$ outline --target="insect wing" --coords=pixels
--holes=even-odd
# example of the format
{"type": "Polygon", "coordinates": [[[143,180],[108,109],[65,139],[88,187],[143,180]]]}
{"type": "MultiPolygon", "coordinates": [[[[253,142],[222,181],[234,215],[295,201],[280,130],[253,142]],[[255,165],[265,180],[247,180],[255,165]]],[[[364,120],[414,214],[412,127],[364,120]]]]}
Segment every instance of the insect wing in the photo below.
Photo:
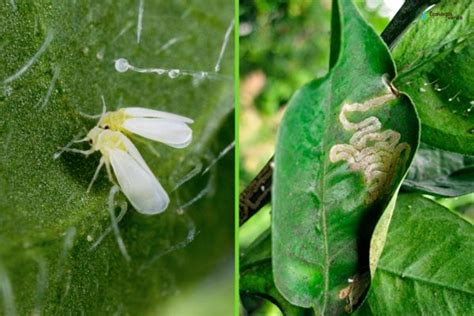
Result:
{"type": "MultiPolygon", "coordinates": [[[[131,152],[118,149],[110,149],[110,160],[117,179],[122,190],[136,210],[141,213],[150,215],[163,212],[167,207],[169,203],[169,197],[159,182],[140,156],[138,161],[131,152]]],[[[139,154],[135,147],[132,148],[136,151],[135,155],[139,154]]]]}
{"type": "Polygon", "coordinates": [[[158,118],[167,119],[173,121],[181,122],[186,123],[193,123],[193,120],[189,118],[175,114],[166,112],[149,109],[138,107],[128,107],[130,108],[125,108],[123,109],[127,115],[138,118],[142,117],[143,118],[158,118]]]}
{"type": "Polygon", "coordinates": [[[175,148],[183,148],[189,145],[192,140],[192,132],[191,128],[182,122],[161,118],[129,118],[123,123],[123,127],[127,130],[133,133],[152,140],[161,142],[175,148]]]}

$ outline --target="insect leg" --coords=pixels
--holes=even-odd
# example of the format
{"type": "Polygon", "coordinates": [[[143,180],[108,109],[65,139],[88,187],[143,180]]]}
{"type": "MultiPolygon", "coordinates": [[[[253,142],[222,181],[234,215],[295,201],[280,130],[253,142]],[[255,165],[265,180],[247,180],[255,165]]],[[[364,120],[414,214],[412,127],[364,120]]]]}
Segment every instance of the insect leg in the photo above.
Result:
{"type": "Polygon", "coordinates": [[[97,119],[101,118],[102,114],[93,115],[81,112],[78,112],[80,116],[85,117],[83,118],[93,119],[97,119]]]}
{"type": "Polygon", "coordinates": [[[115,182],[110,168],[110,164],[108,163],[105,164],[106,168],[108,177],[111,182],[115,184],[115,182]]]}
{"type": "Polygon", "coordinates": [[[82,154],[86,156],[87,156],[95,152],[95,150],[91,148],[92,149],[86,150],[82,150],[71,148],[61,148],[61,152],[70,152],[82,154]]]}
{"type": "Polygon", "coordinates": [[[98,166],[90,183],[87,189],[87,193],[89,193],[93,184],[96,180],[101,169],[105,162],[104,158],[101,158],[98,166]]]}

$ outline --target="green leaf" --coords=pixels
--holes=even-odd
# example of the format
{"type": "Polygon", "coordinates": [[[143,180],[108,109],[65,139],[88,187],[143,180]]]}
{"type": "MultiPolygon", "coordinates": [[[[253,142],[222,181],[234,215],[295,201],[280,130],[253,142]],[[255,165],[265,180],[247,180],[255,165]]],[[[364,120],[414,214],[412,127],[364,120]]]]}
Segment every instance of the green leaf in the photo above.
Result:
{"type": "Polygon", "coordinates": [[[396,208],[391,221],[385,246],[377,267],[366,302],[361,307],[360,315],[397,315],[470,315],[474,313],[474,272],[471,259],[474,255],[474,227],[470,222],[433,201],[414,194],[403,194],[398,197],[396,208]]]}
{"type": "Polygon", "coordinates": [[[240,249],[240,257],[239,264],[242,269],[255,263],[261,261],[267,260],[271,258],[271,234],[269,228],[263,232],[245,249],[240,249]]]}
{"type": "Polygon", "coordinates": [[[472,75],[474,70],[473,53],[474,40],[471,20],[474,8],[474,3],[470,0],[461,0],[457,1],[442,1],[416,21],[401,38],[393,50],[393,56],[400,73],[399,78],[395,81],[395,85],[410,96],[416,107],[422,124],[422,141],[439,148],[467,154],[474,154],[474,80],[472,75]],[[451,18],[434,14],[451,14],[451,18]]]}
{"type": "MultiPolygon", "coordinates": [[[[115,313],[147,315],[181,289],[190,290],[229,256],[233,241],[233,216],[227,209],[233,202],[233,154],[225,156],[207,172],[202,172],[233,139],[233,62],[232,35],[222,59],[220,73],[213,74],[227,31],[233,17],[232,7],[225,0],[205,1],[60,1],[36,0],[3,2],[0,6],[0,209],[0,256],[2,284],[10,284],[1,290],[5,299],[0,305],[0,310],[13,309],[19,314],[111,314],[115,313]],[[165,213],[153,217],[140,215],[131,206],[118,227],[132,261],[127,262],[120,252],[113,233],[108,234],[96,247],[92,247],[110,226],[107,199],[111,185],[103,171],[89,194],[86,190],[98,163],[99,153],[87,158],[69,153],[54,161],[53,154],[80,133],[91,129],[97,122],[80,116],[80,112],[100,114],[102,94],[109,108],[139,106],[177,113],[194,119],[192,144],[181,151],[155,142],[135,142],[143,157],[170,195],[171,204],[165,213]],[[183,75],[177,77],[130,71],[120,73],[114,69],[114,59],[125,58],[135,67],[209,71],[209,77],[201,79],[183,75]],[[141,23],[140,43],[137,43],[139,19],[141,23]],[[184,183],[189,173],[197,175],[184,183]]],[[[126,198],[119,194],[116,198],[117,205],[124,205],[126,198]]]]}
{"type": "Polygon", "coordinates": [[[449,209],[450,210],[460,214],[464,217],[474,222],[474,193],[470,193],[459,197],[449,198],[436,198],[435,201],[441,205],[449,209]]]}
{"type": "Polygon", "coordinates": [[[350,1],[343,0],[340,7],[337,0],[333,6],[334,10],[340,9],[341,39],[335,39],[341,44],[339,54],[330,53],[340,57],[327,76],[309,83],[299,90],[291,100],[279,130],[276,152],[273,190],[272,229],[273,272],[276,286],[285,298],[295,305],[314,308],[317,314],[337,314],[342,312],[346,304],[344,299],[339,298],[340,291],[348,286],[347,280],[368,270],[368,253],[370,236],[380,213],[399,185],[410,163],[418,143],[418,121],[412,105],[406,96],[394,94],[383,80],[395,77],[395,70],[388,49],[374,31],[360,16],[350,1]],[[363,140],[361,136],[373,128],[372,135],[363,140]],[[358,112],[352,112],[355,102],[362,109],[358,112]],[[387,137],[377,138],[383,134],[393,138],[390,146],[387,137]],[[365,156],[361,153],[363,149],[372,153],[365,156]],[[350,156],[355,160],[348,163],[350,156]],[[366,130],[361,126],[367,123],[366,130]]]}
{"type": "Polygon", "coordinates": [[[442,150],[422,143],[415,156],[406,178],[403,183],[403,189],[407,191],[414,191],[426,193],[434,195],[454,197],[474,192],[474,157],[442,150]]]}
{"type": "Polygon", "coordinates": [[[305,309],[292,305],[286,300],[282,296],[276,288],[273,279],[271,263],[271,239],[270,230],[267,230],[252,243],[245,252],[241,252],[240,265],[240,271],[239,290],[242,296],[254,296],[267,299],[275,304],[281,310],[284,315],[289,316],[312,315],[311,309],[305,309]]]}

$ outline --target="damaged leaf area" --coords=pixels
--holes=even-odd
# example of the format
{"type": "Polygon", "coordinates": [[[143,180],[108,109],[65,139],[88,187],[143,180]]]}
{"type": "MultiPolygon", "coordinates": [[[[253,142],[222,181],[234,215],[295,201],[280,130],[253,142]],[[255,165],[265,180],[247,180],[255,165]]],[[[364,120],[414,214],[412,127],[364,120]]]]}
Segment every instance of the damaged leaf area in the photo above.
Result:
{"type": "Polygon", "coordinates": [[[354,133],[351,138],[349,144],[339,144],[335,145],[331,148],[329,156],[331,162],[335,163],[342,160],[347,161],[351,170],[363,172],[365,182],[368,187],[368,195],[365,203],[370,204],[377,200],[381,195],[390,190],[392,183],[392,179],[398,165],[405,163],[410,152],[410,146],[406,143],[399,143],[400,139],[400,133],[389,129],[381,132],[382,125],[379,119],[375,116],[371,116],[360,122],[355,123],[348,121],[346,114],[353,112],[366,112],[376,107],[385,105],[389,101],[396,99],[396,96],[390,89],[388,94],[370,100],[364,103],[344,104],[339,115],[339,120],[345,130],[350,131],[354,133]],[[406,156],[400,160],[402,153],[406,156]]]}
{"type": "MultiPolygon", "coordinates": [[[[229,260],[233,243],[233,215],[227,211],[233,199],[233,152],[225,149],[233,142],[233,41],[225,36],[233,27],[233,10],[219,10],[228,3],[224,0],[206,1],[60,1],[37,0],[33,1],[5,1],[0,6],[0,200],[0,295],[0,310],[7,314],[156,314],[156,305],[167,306],[170,297],[178,298],[182,293],[191,291],[201,282],[229,260]],[[86,118],[84,114],[94,115],[102,113],[102,97],[110,111],[125,107],[141,107],[170,112],[192,118],[193,142],[185,149],[176,149],[140,138],[132,139],[149,167],[171,197],[170,205],[162,215],[147,216],[137,213],[126,199],[108,180],[104,169],[89,193],[85,192],[101,157],[98,153],[87,157],[66,152],[55,160],[58,149],[84,136],[98,121],[86,118]],[[142,71],[123,71],[114,61],[124,59],[142,71]]],[[[87,144],[75,144],[74,148],[87,149],[87,144]]],[[[224,301],[233,300],[230,291],[224,301]]]]}
{"type": "Polygon", "coordinates": [[[275,285],[283,296],[294,305],[313,308],[317,314],[337,315],[352,310],[353,306],[361,301],[369,282],[367,277],[369,269],[369,241],[375,225],[382,211],[398,188],[406,173],[418,145],[419,123],[414,108],[407,96],[398,92],[390,83],[396,76],[395,68],[388,49],[376,33],[362,18],[350,0],[333,1],[333,14],[332,55],[332,67],[325,77],[311,82],[301,88],[291,100],[279,130],[275,159],[272,199],[272,262],[275,285]],[[367,281],[353,283],[354,279],[367,281]]]}

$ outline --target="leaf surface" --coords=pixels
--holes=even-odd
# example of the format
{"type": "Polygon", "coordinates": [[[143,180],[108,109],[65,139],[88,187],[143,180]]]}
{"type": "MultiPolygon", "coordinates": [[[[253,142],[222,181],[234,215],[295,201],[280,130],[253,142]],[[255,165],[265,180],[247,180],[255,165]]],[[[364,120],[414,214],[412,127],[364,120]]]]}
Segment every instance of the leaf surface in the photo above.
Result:
{"type": "Polygon", "coordinates": [[[422,140],[428,144],[447,150],[474,155],[474,81],[473,77],[474,69],[474,33],[472,29],[472,16],[474,12],[474,3],[468,0],[458,1],[441,1],[413,23],[393,49],[393,56],[399,70],[399,77],[394,83],[399,89],[407,93],[415,104],[422,126],[422,140]]]}
{"type": "MultiPolygon", "coordinates": [[[[190,289],[208,275],[229,256],[233,243],[233,215],[227,211],[233,200],[233,155],[226,155],[203,175],[204,170],[233,139],[232,107],[233,103],[233,53],[231,36],[222,59],[220,73],[213,74],[233,13],[226,1],[172,1],[36,1],[8,1],[0,4],[0,238],[0,262],[3,280],[7,280],[11,290],[3,293],[8,299],[0,303],[0,310],[13,310],[20,314],[155,314],[156,305],[162,305],[184,287],[190,289]],[[193,143],[181,151],[156,142],[133,139],[144,159],[170,195],[171,204],[165,213],[155,216],[139,215],[131,206],[118,226],[131,261],[127,262],[120,252],[110,227],[108,196],[111,185],[103,169],[90,193],[85,192],[100,159],[98,152],[89,158],[67,152],[55,161],[52,155],[77,136],[93,127],[97,121],[83,118],[80,113],[97,114],[102,110],[101,95],[110,109],[137,106],[176,113],[193,119],[193,143]],[[125,57],[131,65],[145,69],[158,68],[209,72],[210,76],[202,79],[191,76],[117,71],[113,61],[125,57]]],[[[127,201],[120,193],[115,199],[118,211],[127,201]]]]}
{"type": "Polygon", "coordinates": [[[471,222],[433,201],[414,194],[403,194],[398,197],[396,208],[393,214],[384,248],[375,273],[367,299],[359,312],[360,315],[407,315],[471,315],[474,311],[474,272],[470,258],[474,257],[474,228],[471,222]]]}
{"type": "Polygon", "coordinates": [[[326,77],[311,82],[304,86],[295,94],[290,102],[279,130],[276,152],[272,200],[272,235],[273,273],[276,286],[285,298],[295,305],[314,308],[317,314],[337,314],[344,311],[346,300],[340,298],[341,291],[348,286],[347,280],[368,270],[368,252],[370,236],[380,213],[400,183],[409,165],[418,143],[418,121],[414,110],[408,98],[403,95],[395,95],[385,81],[395,77],[395,70],[387,47],[361,17],[350,1],[334,1],[333,9],[338,11],[332,16],[339,19],[340,31],[333,34],[333,48],[340,49],[338,54],[332,52],[330,56],[339,56],[326,77]]]}
{"type": "Polygon", "coordinates": [[[406,191],[413,191],[426,193],[434,195],[453,197],[462,195],[474,192],[474,157],[452,152],[442,150],[422,143],[415,156],[402,187],[406,191]]]}
{"type": "Polygon", "coordinates": [[[270,229],[263,233],[243,252],[241,252],[240,263],[240,269],[239,290],[240,294],[244,296],[259,297],[267,299],[277,305],[284,315],[295,316],[312,315],[311,310],[295,306],[286,301],[278,291],[275,286],[273,279],[271,260],[271,240],[270,229]]]}

